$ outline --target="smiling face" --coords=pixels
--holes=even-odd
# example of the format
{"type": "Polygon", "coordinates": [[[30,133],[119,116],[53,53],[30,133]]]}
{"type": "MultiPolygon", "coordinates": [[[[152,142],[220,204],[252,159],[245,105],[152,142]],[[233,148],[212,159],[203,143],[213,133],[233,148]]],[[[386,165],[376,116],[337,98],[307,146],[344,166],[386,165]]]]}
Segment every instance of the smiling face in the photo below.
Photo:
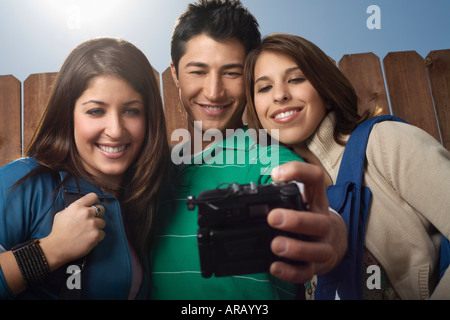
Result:
{"type": "Polygon", "coordinates": [[[172,63],[172,74],[180,91],[180,98],[187,112],[190,125],[195,121],[202,121],[203,132],[209,129],[218,129],[223,132],[227,129],[234,129],[242,127],[242,114],[246,103],[243,79],[243,71],[246,54],[244,47],[240,41],[234,38],[219,42],[203,34],[192,38],[187,42],[185,54],[180,58],[177,73],[172,63]]]}
{"type": "Polygon", "coordinates": [[[109,76],[99,76],[92,79],[89,86],[76,101],[74,111],[74,135],[76,146],[85,170],[92,175],[100,183],[115,187],[119,186],[124,173],[136,158],[141,150],[146,135],[146,115],[142,97],[127,82],[120,78],[109,76]]]}
{"type": "Polygon", "coordinates": [[[255,65],[254,76],[255,81],[254,88],[254,102],[256,111],[262,126],[270,132],[270,129],[279,129],[279,135],[277,138],[281,142],[294,147],[303,145],[304,141],[310,137],[315,131],[325,116],[327,107],[317,91],[305,77],[302,71],[293,59],[286,55],[266,51],[261,53],[255,65]]]}

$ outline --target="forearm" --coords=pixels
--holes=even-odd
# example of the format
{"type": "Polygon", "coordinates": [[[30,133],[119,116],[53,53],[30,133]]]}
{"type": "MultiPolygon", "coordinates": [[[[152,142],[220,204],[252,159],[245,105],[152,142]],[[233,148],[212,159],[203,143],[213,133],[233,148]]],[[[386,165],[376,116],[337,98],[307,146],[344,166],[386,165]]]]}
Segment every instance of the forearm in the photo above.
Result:
{"type": "Polygon", "coordinates": [[[0,290],[0,295],[2,299],[9,297],[9,292],[13,295],[17,295],[26,289],[26,283],[21,273],[16,260],[12,252],[13,251],[7,251],[0,254],[0,268],[4,278],[5,282],[0,290]],[[4,287],[6,284],[7,288],[4,287]]]}
{"type": "Polygon", "coordinates": [[[7,251],[0,254],[0,266],[3,278],[2,285],[4,288],[1,289],[1,296],[6,298],[12,294],[14,296],[19,294],[27,288],[27,277],[32,285],[36,280],[40,283],[44,283],[49,277],[51,272],[60,267],[64,262],[59,260],[58,257],[51,248],[56,246],[51,244],[47,237],[40,240],[37,245],[35,243],[34,246],[38,246],[35,256],[30,255],[30,253],[15,255],[14,248],[10,251],[7,251]],[[21,263],[23,267],[19,267],[21,263]]]}

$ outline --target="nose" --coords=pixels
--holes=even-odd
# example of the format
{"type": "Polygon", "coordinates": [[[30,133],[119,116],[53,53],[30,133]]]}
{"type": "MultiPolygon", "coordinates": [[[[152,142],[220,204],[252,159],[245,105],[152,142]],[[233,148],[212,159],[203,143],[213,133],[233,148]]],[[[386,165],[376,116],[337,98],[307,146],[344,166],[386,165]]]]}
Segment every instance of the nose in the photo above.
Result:
{"type": "Polygon", "coordinates": [[[124,128],[120,114],[114,112],[110,114],[107,118],[105,129],[104,131],[106,135],[113,139],[119,139],[122,135],[124,131],[124,128]]]}
{"type": "Polygon", "coordinates": [[[224,85],[221,77],[217,74],[212,74],[211,72],[205,80],[204,87],[204,93],[205,97],[211,101],[216,101],[220,99],[223,95],[225,90],[224,89],[224,85]]]}
{"type": "Polygon", "coordinates": [[[274,102],[279,103],[285,102],[289,100],[290,99],[290,95],[289,91],[286,87],[285,85],[275,85],[274,88],[273,92],[274,92],[273,96],[274,102]]]}

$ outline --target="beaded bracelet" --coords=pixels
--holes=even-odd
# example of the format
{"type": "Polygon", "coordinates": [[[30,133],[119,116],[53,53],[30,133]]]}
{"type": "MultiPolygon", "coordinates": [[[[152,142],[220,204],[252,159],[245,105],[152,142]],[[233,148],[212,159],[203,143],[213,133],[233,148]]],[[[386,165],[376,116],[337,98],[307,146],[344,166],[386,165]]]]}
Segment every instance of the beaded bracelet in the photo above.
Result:
{"type": "Polygon", "coordinates": [[[39,239],[34,239],[18,245],[12,248],[12,251],[18,264],[20,270],[24,279],[28,286],[34,286],[43,284],[49,280],[51,275],[50,268],[43,252],[39,244],[39,239]]]}

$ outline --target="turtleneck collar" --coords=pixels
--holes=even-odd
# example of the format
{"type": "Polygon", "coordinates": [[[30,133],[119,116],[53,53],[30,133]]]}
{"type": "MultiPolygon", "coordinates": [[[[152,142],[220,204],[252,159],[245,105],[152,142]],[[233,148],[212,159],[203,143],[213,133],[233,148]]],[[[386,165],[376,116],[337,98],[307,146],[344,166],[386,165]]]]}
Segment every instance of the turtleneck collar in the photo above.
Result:
{"type": "MultiPolygon", "coordinates": [[[[329,175],[335,185],[340,164],[345,147],[339,144],[334,140],[333,136],[336,120],[336,116],[334,112],[330,112],[322,121],[315,133],[305,142],[308,148],[315,156],[319,161],[329,175]]],[[[343,140],[348,140],[348,136],[344,136],[343,140]]]]}

